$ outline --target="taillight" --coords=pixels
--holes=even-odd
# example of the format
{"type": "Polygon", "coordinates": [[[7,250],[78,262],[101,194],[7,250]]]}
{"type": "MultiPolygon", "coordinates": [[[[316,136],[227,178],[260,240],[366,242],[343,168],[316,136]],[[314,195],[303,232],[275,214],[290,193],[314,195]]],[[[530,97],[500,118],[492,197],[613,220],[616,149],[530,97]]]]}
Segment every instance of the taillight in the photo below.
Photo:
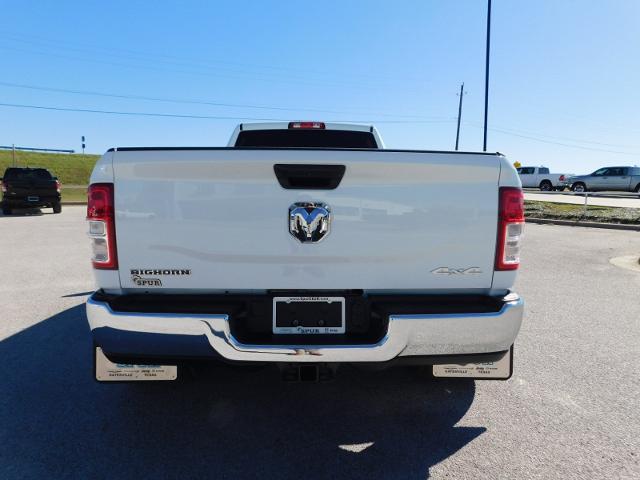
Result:
{"type": "Polygon", "coordinates": [[[565,176],[564,175],[560,175],[559,180],[559,181],[563,181],[565,180],[565,176]]]}
{"type": "Polygon", "coordinates": [[[520,251],[524,225],[524,198],[522,190],[517,187],[500,187],[499,194],[499,209],[498,232],[496,251],[496,259],[495,270],[501,271],[506,270],[514,270],[518,268],[520,263],[520,251]]]}
{"type": "Polygon", "coordinates": [[[325,129],[325,123],[323,122],[291,122],[287,125],[289,129],[325,129]]]}
{"type": "Polygon", "coordinates": [[[61,182],[58,180],[55,181],[56,185],[56,189],[59,194],[61,190],[61,182]]]}
{"type": "Polygon", "coordinates": [[[99,269],[118,269],[115,230],[114,187],[112,183],[97,183],[89,186],[88,191],[87,218],[89,222],[89,236],[92,242],[92,260],[94,268],[99,269]]]}
{"type": "Polygon", "coordinates": [[[2,192],[5,193],[6,193],[8,188],[8,184],[3,183],[5,182],[0,182],[2,192]]]}

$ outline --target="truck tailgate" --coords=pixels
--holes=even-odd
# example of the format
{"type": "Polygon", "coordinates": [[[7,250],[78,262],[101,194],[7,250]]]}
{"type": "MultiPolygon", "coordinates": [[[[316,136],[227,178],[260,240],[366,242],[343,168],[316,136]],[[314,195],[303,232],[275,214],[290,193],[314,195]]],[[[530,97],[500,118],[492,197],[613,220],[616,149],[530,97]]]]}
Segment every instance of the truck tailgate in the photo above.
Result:
{"type": "Polygon", "coordinates": [[[34,196],[43,197],[54,196],[57,192],[57,187],[55,181],[40,181],[36,182],[32,181],[15,181],[15,180],[10,183],[10,189],[9,187],[10,194],[20,198],[25,198],[29,196],[34,196]]]}
{"type": "Polygon", "coordinates": [[[118,257],[121,287],[128,289],[150,289],[218,291],[280,289],[358,289],[385,291],[396,289],[422,291],[491,288],[494,267],[500,162],[496,155],[380,150],[254,149],[120,149],[113,154],[118,257]],[[347,169],[338,187],[331,190],[283,189],[274,173],[274,164],[344,165],[347,169]],[[302,243],[289,233],[289,207],[295,202],[323,202],[332,209],[331,232],[319,243],[302,243]],[[140,282],[140,277],[154,282],[140,282]]]}

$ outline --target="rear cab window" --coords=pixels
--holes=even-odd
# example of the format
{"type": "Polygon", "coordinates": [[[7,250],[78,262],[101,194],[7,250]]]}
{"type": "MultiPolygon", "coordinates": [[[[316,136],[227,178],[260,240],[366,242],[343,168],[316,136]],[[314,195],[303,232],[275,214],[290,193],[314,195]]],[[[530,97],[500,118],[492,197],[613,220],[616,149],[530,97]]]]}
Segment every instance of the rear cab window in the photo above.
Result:
{"type": "Polygon", "coordinates": [[[8,168],[5,172],[3,178],[5,182],[12,181],[35,180],[52,180],[53,178],[49,171],[45,169],[38,168],[34,169],[12,168],[8,168]]]}
{"type": "Polygon", "coordinates": [[[268,130],[248,130],[240,131],[234,147],[275,148],[338,148],[379,149],[373,132],[321,129],[278,129],[268,130]]]}

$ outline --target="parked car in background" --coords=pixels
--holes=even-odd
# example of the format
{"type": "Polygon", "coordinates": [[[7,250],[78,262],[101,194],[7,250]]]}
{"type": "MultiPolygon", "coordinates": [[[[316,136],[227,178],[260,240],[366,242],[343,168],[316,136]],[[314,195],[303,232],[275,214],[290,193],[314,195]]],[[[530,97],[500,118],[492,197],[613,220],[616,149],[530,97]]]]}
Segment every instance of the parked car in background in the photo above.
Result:
{"type": "Polygon", "coordinates": [[[591,191],[627,191],[640,192],[640,167],[636,166],[617,166],[615,167],[604,167],[599,169],[588,175],[571,176],[566,179],[566,186],[570,187],[572,191],[578,192],[591,191]]]}
{"type": "Polygon", "coordinates": [[[23,168],[11,167],[6,169],[2,181],[2,198],[1,207],[4,215],[11,215],[14,208],[52,207],[55,214],[61,212],[61,185],[57,178],[52,175],[49,171],[43,168],[23,168]]]}
{"type": "Polygon", "coordinates": [[[564,190],[566,177],[573,175],[572,174],[550,173],[549,168],[543,166],[537,167],[526,166],[524,167],[516,168],[524,188],[538,188],[543,191],[564,190]]]}

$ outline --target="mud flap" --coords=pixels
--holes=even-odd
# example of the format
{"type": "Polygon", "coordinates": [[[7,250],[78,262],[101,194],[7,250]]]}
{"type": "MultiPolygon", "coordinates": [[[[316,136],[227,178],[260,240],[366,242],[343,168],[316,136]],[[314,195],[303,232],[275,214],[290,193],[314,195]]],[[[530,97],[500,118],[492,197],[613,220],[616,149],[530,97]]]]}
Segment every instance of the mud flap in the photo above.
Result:
{"type": "Polygon", "coordinates": [[[151,381],[172,381],[178,379],[178,367],[175,365],[161,365],[123,364],[111,362],[105,355],[100,347],[94,347],[94,369],[95,379],[99,382],[128,382],[151,381]]]}
{"type": "Polygon", "coordinates": [[[466,378],[492,380],[506,380],[512,377],[513,371],[513,353],[514,347],[512,345],[508,353],[498,361],[473,364],[468,364],[460,365],[456,364],[434,365],[432,372],[434,377],[449,378],[466,378]]]}

